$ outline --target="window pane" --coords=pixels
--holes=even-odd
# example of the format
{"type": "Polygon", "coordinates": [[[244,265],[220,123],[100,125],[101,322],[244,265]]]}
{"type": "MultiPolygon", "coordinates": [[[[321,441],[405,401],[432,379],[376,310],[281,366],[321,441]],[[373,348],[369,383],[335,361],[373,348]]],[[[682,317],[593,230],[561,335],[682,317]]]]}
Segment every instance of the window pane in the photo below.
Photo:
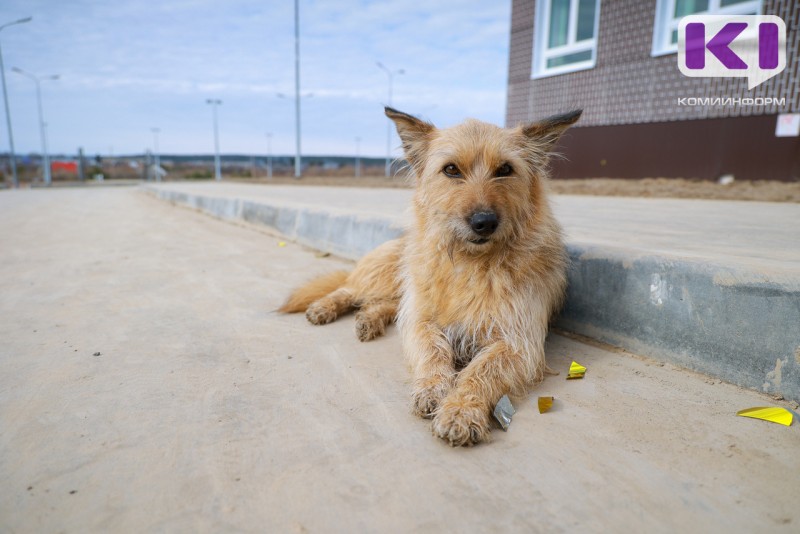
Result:
{"type": "Polygon", "coordinates": [[[570,0],[552,0],[551,5],[549,31],[548,48],[564,45],[567,43],[568,34],[569,14],[570,0]]]}
{"type": "Polygon", "coordinates": [[[680,18],[687,15],[708,10],[708,0],[676,0],[674,18],[680,18]]]}
{"type": "Polygon", "coordinates": [[[751,0],[721,0],[721,4],[720,2],[721,7],[738,4],[750,1],[751,0]]]}
{"type": "Polygon", "coordinates": [[[678,42],[678,32],[677,30],[673,30],[671,34],[671,43],[674,44],[678,42]]]}
{"type": "Polygon", "coordinates": [[[577,33],[577,41],[594,38],[594,32],[595,12],[597,4],[597,0],[579,0],[578,10],[577,33]]]}
{"type": "Polygon", "coordinates": [[[560,66],[584,61],[591,60],[592,56],[592,50],[586,50],[588,51],[579,52],[551,58],[547,60],[547,68],[552,68],[560,66]]]}

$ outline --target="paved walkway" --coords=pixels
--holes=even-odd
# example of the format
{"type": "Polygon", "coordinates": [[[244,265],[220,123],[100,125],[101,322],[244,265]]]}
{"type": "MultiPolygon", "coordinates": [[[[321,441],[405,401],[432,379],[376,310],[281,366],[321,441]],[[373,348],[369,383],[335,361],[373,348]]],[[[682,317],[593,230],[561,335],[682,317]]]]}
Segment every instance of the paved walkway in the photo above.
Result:
{"type": "Polygon", "coordinates": [[[800,517],[795,497],[800,489],[800,429],[733,416],[742,407],[785,403],[645,358],[610,352],[554,335],[547,346],[548,361],[562,376],[548,377],[529,397],[514,400],[518,411],[507,434],[495,429],[493,444],[455,450],[429,434],[428,423],[408,413],[409,379],[394,327],[387,337],[363,345],[354,338],[352,318],[313,328],[303,318],[272,313],[294,284],[345,264],[290,243],[282,248],[271,234],[174,207],[132,188],[0,191],[0,532],[333,532],[440,532],[444,531],[503,532],[796,532],[800,517]],[[585,380],[566,382],[564,372],[573,358],[589,368],[585,380]],[[541,416],[536,409],[536,395],[556,395],[554,410],[541,416]]]}
{"type": "MultiPolygon", "coordinates": [[[[637,251],[643,255],[655,255],[717,263],[768,272],[780,277],[792,275],[800,281],[800,204],[759,202],[578,196],[562,196],[553,197],[556,214],[563,226],[568,242],[637,251]]],[[[190,183],[168,183],[154,187],[193,194],[268,201],[274,204],[317,207],[328,210],[338,210],[370,216],[388,217],[404,220],[412,195],[412,190],[309,186],[257,186],[233,183],[190,183]]]]}

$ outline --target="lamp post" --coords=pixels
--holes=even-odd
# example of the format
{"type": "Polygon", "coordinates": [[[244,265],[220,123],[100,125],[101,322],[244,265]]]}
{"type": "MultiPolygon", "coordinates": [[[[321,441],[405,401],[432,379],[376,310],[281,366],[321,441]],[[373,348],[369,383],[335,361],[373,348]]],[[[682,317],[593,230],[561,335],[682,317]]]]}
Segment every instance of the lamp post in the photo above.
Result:
{"type": "MultiPolygon", "coordinates": [[[[4,67],[2,57],[2,50],[0,47],[0,78],[2,78],[2,82],[5,108],[10,150],[10,161],[13,179],[13,184],[15,188],[19,188],[19,183],[17,171],[14,146],[13,141],[12,125],[9,108],[8,96],[4,72],[4,67]]],[[[18,24],[30,22],[33,17],[27,17],[0,26],[0,31],[6,27],[18,24]]]]}
{"type": "Polygon", "coordinates": [[[356,144],[355,169],[355,177],[358,178],[360,177],[360,144],[361,140],[360,136],[355,138],[356,144]]]}
{"type": "MultiPolygon", "coordinates": [[[[388,106],[392,107],[393,85],[393,78],[396,74],[400,75],[405,73],[404,69],[400,69],[393,71],[386,67],[380,62],[376,62],[376,65],[386,73],[389,81],[388,94],[388,106]]],[[[391,138],[392,122],[387,117],[387,153],[385,167],[385,176],[389,178],[391,167],[391,138]]]]}
{"type": "Polygon", "coordinates": [[[42,144],[43,168],[43,173],[45,185],[51,186],[51,175],[45,128],[46,126],[43,113],[40,82],[43,80],[55,80],[59,79],[60,75],[52,75],[40,77],[22,70],[14,66],[11,70],[34,81],[36,88],[38,110],[39,116],[41,140],[42,144]]]}
{"type": "Polygon", "coordinates": [[[271,145],[272,133],[266,133],[267,141],[267,176],[270,180],[273,176],[272,171],[272,154],[271,145]]]}
{"type": "Polygon", "coordinates": [[[294,5],[295,27],[295,99],[296,143],[295,170],[295,178],[299,179],[301,175],[301,116],[300,83],[300,56],[299,33],[299,0],[295,0],[294,5]]]}
{"type": "Polygon", "coordinates": [[[221,167],[219,149],[218,129],[217,108],[223,102],[219,99],[207,99],[205,103],[212,105],[213,115],[214,140],[215,146],[215,178],[218,182],[222,179],[221,172],[221,167]]]}
{"type": "Polygon", "coordinates": [[[153,127],[151,130],[153,134],[154,140],[154,170],[156,181],[161,182],[160,165],[160,157],[158,141],[159,128],[153,127]]]}
{"type": "MultiPolygon", "coordinates": [[[[300,116],[299,111],[296,115],[296,130],[297,134],[296,143],[295,170],[295,178],[300,178],[301,176],[302,165],[301,158],[300,131],[301,131],[300,116]]],[[[315,95],[311,92],[301,95],[299,93],[295,95],[296,103],[296,109],[299,110],[299,103],[301,98],[310,98],[315,95]]],[[[276,96],[282,99],[288,99],[289,97],[282,93],[277,93],[276,96]]]]}

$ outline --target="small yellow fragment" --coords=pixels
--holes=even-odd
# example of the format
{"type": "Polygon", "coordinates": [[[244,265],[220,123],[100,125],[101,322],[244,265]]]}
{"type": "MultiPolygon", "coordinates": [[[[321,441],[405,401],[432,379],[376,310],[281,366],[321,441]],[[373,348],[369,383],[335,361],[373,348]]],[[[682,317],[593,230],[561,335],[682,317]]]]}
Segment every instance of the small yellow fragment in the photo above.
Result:
{"type": "Polygon", "coordinates": [[[780,424],[787,426],[791,426],[793,419],[793,413],[781,407],[754,407],[752,408],[744,409],[737,412],[736,416],[750,417],[780,424]]]}
{"type": "Polygon", "coordinates": [[[572,360],[567,378],[567,380],[572,379],[582,379],[587,369],[583,366],[572,360]]]}
{"type": "Polygon", "coordinates": [[[554,401],[554,397],[550,396],[546,397],[541,397],[541,395],[538,399],[538,406],[540,414],[544,413],[550,410],[552,406],[554,401]]]}
{"type": "Polygon", "coordinates": [[[286,242],[282,241],[281,241],[277,243],[279,247],[284,247],[286,246],[286,242]]]}

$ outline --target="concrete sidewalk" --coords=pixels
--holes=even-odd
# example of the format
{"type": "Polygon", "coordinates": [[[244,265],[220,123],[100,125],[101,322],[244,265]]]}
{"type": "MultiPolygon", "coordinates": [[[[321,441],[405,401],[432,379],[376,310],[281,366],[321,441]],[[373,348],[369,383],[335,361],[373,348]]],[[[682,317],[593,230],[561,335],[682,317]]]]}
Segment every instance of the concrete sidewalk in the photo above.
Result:
{"type": "MultiPolygon", "coordinates": [[[[568,301],[557,323],[561,328],[712,375],[740,385],[800,401],[800,204],[691,200],[563,196],[554,198],[556,214],[564,226],[572,263],[568,301]]],[[[227,219],[237,219],[273,228],[297,242],[355,259],[384,241],[399,235],[408,219],[407,209],[412,194],[411,190],[248,185],[231,183],[169,183],[144,187],[160,198],[227,219]]]]}
{"type": "Polygon", "coordinates": [[[757,405],[791,405],[647,358],[604,350],[552,335],[547,347],[548,362],[562,375],[548,378],[526,398],[513,399],[518,411],[507,433],[493,430],[494,443],[456,450],[430,435],[427,422],[409,414],[410,384],[395,327],[376,342],[358,343],[350,316],[324,327],[311,327],[301,315],[282,316],[272,312],[294,285],[315,274],[349,266],[349,262],[316,254],[251,226],[228,224],[189,210],[176,209],[130,188],[17,191],[0,192],[0,361],[0,532],[796,532],[800,517],[796,502],[800,468],[798,422],[789,427],[734,416],[736,410],[757,405]],[[565,371],[573,358],[589,368],[583,381],[565,381],[565,371]],[[541,416],[536,408],[536,395],[556,395],[554,410],[541,416]]]}

